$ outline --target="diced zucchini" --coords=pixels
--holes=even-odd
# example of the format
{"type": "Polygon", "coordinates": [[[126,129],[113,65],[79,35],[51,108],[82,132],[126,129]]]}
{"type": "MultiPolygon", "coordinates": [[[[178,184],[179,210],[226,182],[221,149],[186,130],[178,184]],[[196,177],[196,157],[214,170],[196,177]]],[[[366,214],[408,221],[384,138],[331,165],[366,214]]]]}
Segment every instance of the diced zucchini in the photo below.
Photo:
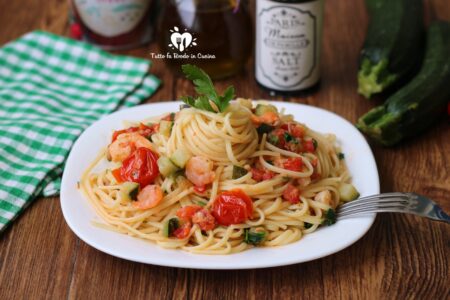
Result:
{"type": "Polygon", "coordinates": [[[339,191],[340,199],[345,202],[351,201],[357,199],[360,195],[356,188],[351,184],[347,183],[342,183],[339,187],[339,191]]]}
{"type": "Polygon", "coordinates": [[[168,158],[163,156],[157,160],[158,167],[161,174],[166,177],[174,173],[180,169],[168,158]]]}
{"type": "Polygon", "coordinates": [[[248,228],[244,230],[244,242],[248,244],[257,245],[261,244],[265,239],[266,237],[266,232],[263,228],[259,227],[254,228],[252,227],[253,228],[248,228]]]}
{"type": "Polygon", "coordinates": [[[184,168],[187,162],[191,157],[187,152],[181,149],[177,149],[172,155],[170,159],[176,166],[180,168],[184,168]]]}
{"type": "Polygon", "coordinates": [[[139,184],[135,182],[125,182],[121,184],[120,191],[119,191],[121,195],[122,199],[129,201],[135,201],[137,200],[137,196],[139,192],[139,184]]]}
{"type": "Polygon", "coordinates": [[[170,237],[176,229],[178,229],[180,224],[178,218],[175,217],[168,220],[168,221],[164,223],[162,232],[165,237],[170,237]]]}
{"type": "Polygon", "coordinates": [[[160,122],[159,132],[163,135],[167,137],[169,137],[171,133],[171,132],[174,122],[170,121],[162,120],[160,122]]]}
{"type": "Polygon", "coordinates": [[[255,115],[260,116],[264,115],[267,112],[271,112],[278,113],[277,109],[275,106],[268,104],[257,104],[256,108],[255,109],[255,115]]]}
{"type": "Polygon", "coordinates": [[[234,164],[233,168],[232,177],[233,179],[237,179],[247,174],[249,172],[246,169],[238,166],[235,166],[234,164]]]}

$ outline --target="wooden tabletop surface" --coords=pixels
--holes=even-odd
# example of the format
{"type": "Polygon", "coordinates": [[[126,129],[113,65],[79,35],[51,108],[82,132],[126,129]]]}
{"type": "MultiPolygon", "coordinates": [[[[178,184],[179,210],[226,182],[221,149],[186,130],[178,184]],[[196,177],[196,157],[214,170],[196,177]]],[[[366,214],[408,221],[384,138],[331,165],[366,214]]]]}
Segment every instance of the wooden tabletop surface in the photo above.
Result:
{"type": "MultiPolygon", "coordinates": [[[[248,299],[332,299],[336,298],[371,299],[450,299],[450,229],[448,225],[409,215],[379,214],[373,226],[363,238],[345,250],[325,258],[301,264],[267,269],[236,271],[208,271],[170,268],[134,263],[110,256],[94,249],[83,242],[69,229],[63,218],[58,197],[35,200],[0,238],[0,299],[98,299],[248,299]]],[[[356,94],[356,73],[358,52],[364,38],[367,18],[362,0],[326,1],[326,7],[323,39],[322,82],[320,91],[307,97],[281,98],[276,99],[309,104],[335,112],[352,122],[378,102],[366,100],[356,94]]],[[[438,125],[422,136],[390,150],[371,144],[379,169],[382,192],[395,191],[411,191],[429,196],[441,205],[446,211],[450,212],[450,133],[448,120],[441,120],[438,125]]],[[[34,29],[43,29],[63,35],[67,35],[67,0],[30,0],[14,1],[0,0],[0,46],[34,29]]],[[[148,102],[166,101],[192,91],[191,84],[167,71],[162,61],[155,61],[152,72],[162,79],[163,85],[148,102]]],[[[245,72],[228,80],[218,82],[219,88],[234,83],[239,96],[255,98],[271,98],[268,94],[256,87],[251,60],[245,72]]],[[[450,0],[428,0],[426,4],[426,19],[450,19],[450,0]]],[[[148,58],[150,51],[157,52],[156,46],[152,45],[124,53],[148,58]]]]}

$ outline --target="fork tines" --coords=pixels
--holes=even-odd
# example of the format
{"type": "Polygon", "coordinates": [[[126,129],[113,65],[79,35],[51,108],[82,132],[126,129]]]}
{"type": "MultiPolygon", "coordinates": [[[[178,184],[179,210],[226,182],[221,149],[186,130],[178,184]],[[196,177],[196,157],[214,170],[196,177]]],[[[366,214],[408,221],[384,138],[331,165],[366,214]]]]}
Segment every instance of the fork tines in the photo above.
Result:
{"type": "Polygon", "coordinates": [[[337,212],[338,217],[344,217],[346,216],[364,213],[389,211],[398,212],[405,212],[409,210],[414,203],[414,201],[411,201],[411,195],[406,194],[402,193],[386,193],[386,194],[370,196],[359,199],[345,204],[340,207],[337,212]]]}

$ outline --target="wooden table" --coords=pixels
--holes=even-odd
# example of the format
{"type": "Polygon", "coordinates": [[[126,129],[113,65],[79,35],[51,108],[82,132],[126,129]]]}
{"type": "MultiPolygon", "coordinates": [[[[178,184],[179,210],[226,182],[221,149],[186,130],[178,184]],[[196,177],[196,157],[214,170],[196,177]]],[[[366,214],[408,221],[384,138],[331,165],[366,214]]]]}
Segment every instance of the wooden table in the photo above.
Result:
{"type": "MultiPolygon", "coordinates": [[[[63,219],[58,197],[36,200],[0,238],[0,299],[38,299],[42,298],[101,299],[166,299],[170,298],[207,299],[320,299],[348,298],[359,299],[450,299],[449,226],[410,215],[380,214],[367,235],[350,247],[332,256],[306,263],[270,269],[237,271],[206,271],[160,267],[135,263],[119,259],[100,252],[84,243],[73,234],[63,219]]],[[[367,19],[362,0],[326,1],[326,8],[322,63],[322,83],[320,91],[308,97],[277,99],[309,104],[333,111],[352,122],[378,102],[363,99],[357,95],[355,78],[358,52],[364,38],[367,19]]],[[[436,200],[446,211],[450,212],[450,134],[448,120],[442,120],[438,125],[424,135],[396,148],[387,149],[372,145],[379,169],[382,191],[410,191],[425,194],[436,200]]],[[[30,0],[14,1],[0,0],[0,45],[18,37],[22,34],[38,28],[61,34],[67,34],[67,0],[30,0]]],[[[169,73],[161,61],[155,61],[153,71],[165,84],[148,102],[154,102],[177,98],[186,93],[193,92],[188,82],[169,73]]],[[[235,85],[238,95],[255,98],[269,98],[268,94],[256,87],[251,61],[244,73],[229,80],[218,82],[220,89],[231,83],[235,85]]],[[[446,0],[426,1],[426,19],[450,19],[450,2],[446,0]]],[[[125,53],[148,58],[149,48],[142,48],[125,53]]],[[[153,44],[150,51],[158,51],[153,44]]]]}

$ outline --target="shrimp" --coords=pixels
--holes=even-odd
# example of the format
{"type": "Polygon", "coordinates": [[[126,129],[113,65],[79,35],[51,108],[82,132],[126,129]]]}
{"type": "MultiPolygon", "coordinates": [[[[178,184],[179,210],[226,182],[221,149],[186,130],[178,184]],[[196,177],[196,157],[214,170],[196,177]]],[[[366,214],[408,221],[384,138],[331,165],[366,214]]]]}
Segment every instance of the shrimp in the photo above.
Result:
{"type": "Polygon", "coordinates": [[[332,196],[329,190],[324,190],[315,195],[314,200],[328,205],[332,207],[333,208],[335,208],[336,205],[334,199],[333,201],[332,196]]]}
{"type": "Polygon", "coordinates": [[[136,148],[144,147],[153,150],[151,142],[141,135],[137,133],[133,132],[134,133],[124,133],[119,135],[116,140],[109,145],[108,150],[108,156],[112,161],[117,162],[121,162],[127,158],[136,148]]]}
{"type": "Polygon", "coordinates": [[[261,116],[251,115],[251,120],[254,124],[258,126],[262,124],[263,123],[267,124],[274,125],[278,124],[280,119],[277,113],[271,111],[267,111],[262,115],[261,116]]]}
{"type": "Polygon", "coordinates": [[[162,188],[158,185],[149,185],[147,186],[141,190],[137,196],[137,201],[133,202],[133,206],[139,209],[148,209],[152,208],[156,206],[162,201],[163,197],[162,188]]]}
{"type": "Polygon", "coordinates": [[[215,178],[215,173],[211,170],[213,170],[213,163],[208,159],[204,157],[200,156],[195,156],[190,158],[186,166],[185,174],[188,180],[192,182],[196,186],[201,187],[213,182],[215,178]]]}

